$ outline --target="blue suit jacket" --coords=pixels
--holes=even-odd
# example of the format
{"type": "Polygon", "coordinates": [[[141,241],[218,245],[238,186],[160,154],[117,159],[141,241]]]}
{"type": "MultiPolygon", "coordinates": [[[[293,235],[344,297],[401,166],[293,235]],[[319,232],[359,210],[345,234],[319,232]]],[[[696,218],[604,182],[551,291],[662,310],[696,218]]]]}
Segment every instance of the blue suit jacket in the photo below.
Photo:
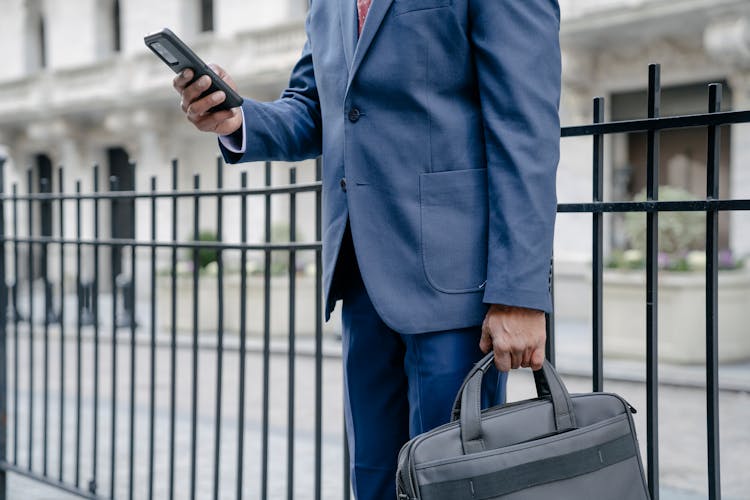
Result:
{"type": "Polygon", "coordinates": [[[307,40],[288,87],[277,102],[243,101],[246,148],[244,155],[222,150],[228,163],[267,160],[297,161],[323,155],[323,274],[328,316],[334,305],[330,293],[332,277],[346,221],[349,217],[357,259],[368,294],[384,322],[399,333],[418,333],[480,325],[490,303],[522,306],[550,311],[551,305],[548,283],[556,207],[555,176],[559,153],[558,107],[560,87],[559,10],[556,0],[374,0],[358,41],[356,0],[312,0],[306,24],[307,40]]]}

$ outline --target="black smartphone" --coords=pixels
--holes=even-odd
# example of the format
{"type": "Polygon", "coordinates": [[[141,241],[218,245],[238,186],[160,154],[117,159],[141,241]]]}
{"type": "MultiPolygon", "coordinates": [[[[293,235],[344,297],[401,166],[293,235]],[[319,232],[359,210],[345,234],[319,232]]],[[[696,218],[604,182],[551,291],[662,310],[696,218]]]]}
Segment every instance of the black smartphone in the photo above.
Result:
{"type": "Polygon", "coordinates": [[[167,28],[163,28],[161,31],[148,35],[144,39],[145,44],[166,64],[176,73],[180,73],[185,69],[193,69],[194,77],[190,83],[207,74],[211,78],[212,84],[206,91],[202,93],[201,97],[220,90],[224,92],[226,96],[225,101],[211,108],[211,112],[230,109],[241,105],[243,101],[241,96],[230,87],[174,33],[167,28]]]}

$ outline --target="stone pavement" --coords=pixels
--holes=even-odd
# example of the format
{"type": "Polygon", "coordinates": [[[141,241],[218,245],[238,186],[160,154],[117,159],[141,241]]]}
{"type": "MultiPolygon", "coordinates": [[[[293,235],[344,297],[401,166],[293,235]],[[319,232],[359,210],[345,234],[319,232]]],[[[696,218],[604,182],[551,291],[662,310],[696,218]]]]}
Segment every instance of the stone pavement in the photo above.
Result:
{"type": "MultiPolygon", "coordinates": [[[[695,384],[679,385],[675,380],[660,387],[660,435],[662,500],[695,500],[706,497],[705,390],[695,384]]],[[[750,447],[750,390],[742,390],[742,382],[750,370],[734,367],[741,386],[720,392],[722,486],[725,499],[745,499],[750,488],[747,452],[750,447]]],[[[325,338],[323,367],[322,476],[323,499],[343,498],[343,436],[340,343],[334,338],[325,338]]],[[[315,378],[311,338],[299,339],[296,366],[294,499],[313,499],[315,378]]],[[[216,374],[217,361],[211,335],[202,337],[199,361],[196,498],[211,498],[213,482],[216,374]]],[[[275,340],[272,346],[270,408],[269,499],[286,498],[287,430],[287,369],[286,342],[275,340]]],[[[223,367],[223,392],[219,486],[219,499],[234,498],[237,468],[238,386],[239,363],[236,338],[228,338],[223,367]]],[[[244,478],[243,498],[259,499],[262,389],[262,356],[258,339],[251,339],[247,358],[244,478]]],[[[191,353],[188,336],[180,336],[177,354],[177,383],[175,473],[175,499],[188,498],[190,466],[191,353]]],[[[147,498],[149,385],[149,349],[144,329],[139,329],[136,359],[134,499],[147,498]]],[[[160,335],[156,355],[156,448],[154,498],[167,498],[170,351],[167,337],[160,335]]],[[[118,333],[117,384],[115,498],[128,498],[129,374],[129,349],[127,329],[118,333]]],[[[112,395],[111,378],[112,347],[106,340],[100,345],[99,468],[97,475],[98,491],[106,496],[110,486],[111,414],[112,395]]],[[[572,392],[590,391],[584,334],[573,328],[558,328],[558,363],[572,392]]],[[[645,386],[640,380],[636,363],[628,368],[605,361],[605,373],[613,375],[605,384],[606,390],[620,393],[640,411],[635,417],[645,454],[645,386]],[[607,371],[607,366],[618,366],[619,372],[607,371]]],[[[93,347],[88,339],[83,344],[83,390],[81,480],[84,485],[92,478],[93,347]]],[[[73,480],[75,437],[75,342],[66,340],[64,477],[67,483],[73,480]]],[[[59,411],[59,341],[54,330],[50,332],[49,471],[58,471],[59,411]]],[[[28,342],[20,341],[19,386],[19,465],[28,464],[28,342]]],[[[42,415],[42,341],[35,341],[34,421],[34,470],[41,471],[42,415]]],[[[11,500],[43,500],[76,498],[11,473],[9,483],[11,500]]],[[[509,400],[534,397],[531,373],[522,371],[511,374],[509,400]]],[[[13,446],[12,406],[9,445],[13,446]]],[[[11,363],[9,390],[13,387],[11,363]]],[[[104,338],[110,329],[102,328],[104,338]]]]}

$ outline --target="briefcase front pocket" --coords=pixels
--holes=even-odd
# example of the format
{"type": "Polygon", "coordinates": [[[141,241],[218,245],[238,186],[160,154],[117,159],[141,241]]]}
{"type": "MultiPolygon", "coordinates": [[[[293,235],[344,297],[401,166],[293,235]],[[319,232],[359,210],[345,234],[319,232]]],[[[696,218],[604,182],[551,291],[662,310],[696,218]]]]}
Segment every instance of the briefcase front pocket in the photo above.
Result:
{"type": "Polygon", "coordinates": [[[421,464],[415,468],[422,500],[530,499],[549,498],[576,500],[594,498],[594,492],[600,492],[604,489],[619,493],[612,498],[627,500],[643,500],[644,492],[637,455],[638,451],[627,416],[623,414],[586,428],[504,448],[421,464]]]}

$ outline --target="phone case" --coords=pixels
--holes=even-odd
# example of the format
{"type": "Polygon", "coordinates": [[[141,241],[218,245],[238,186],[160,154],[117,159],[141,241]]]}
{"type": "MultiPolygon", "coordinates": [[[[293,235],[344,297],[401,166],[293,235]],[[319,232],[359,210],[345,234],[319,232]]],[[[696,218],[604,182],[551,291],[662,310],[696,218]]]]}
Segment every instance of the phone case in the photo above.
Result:
{"type": "Polygon", "coordinates": [[[225,101],[210,109],[210,111],[226,110],[242,105],[242,98],[230,87],[171,30],[165,28],[160,31],[149,35],[144,38],[145,44],[168,66],[177,74],[188,68],[193,70],[194,76],[190,83],[192,83],[203,75],[207,75],[211,78],[212,84],[206,91],[202,93],[201,97],[220,90],[224,92],[226,96],[225,101]]]}

